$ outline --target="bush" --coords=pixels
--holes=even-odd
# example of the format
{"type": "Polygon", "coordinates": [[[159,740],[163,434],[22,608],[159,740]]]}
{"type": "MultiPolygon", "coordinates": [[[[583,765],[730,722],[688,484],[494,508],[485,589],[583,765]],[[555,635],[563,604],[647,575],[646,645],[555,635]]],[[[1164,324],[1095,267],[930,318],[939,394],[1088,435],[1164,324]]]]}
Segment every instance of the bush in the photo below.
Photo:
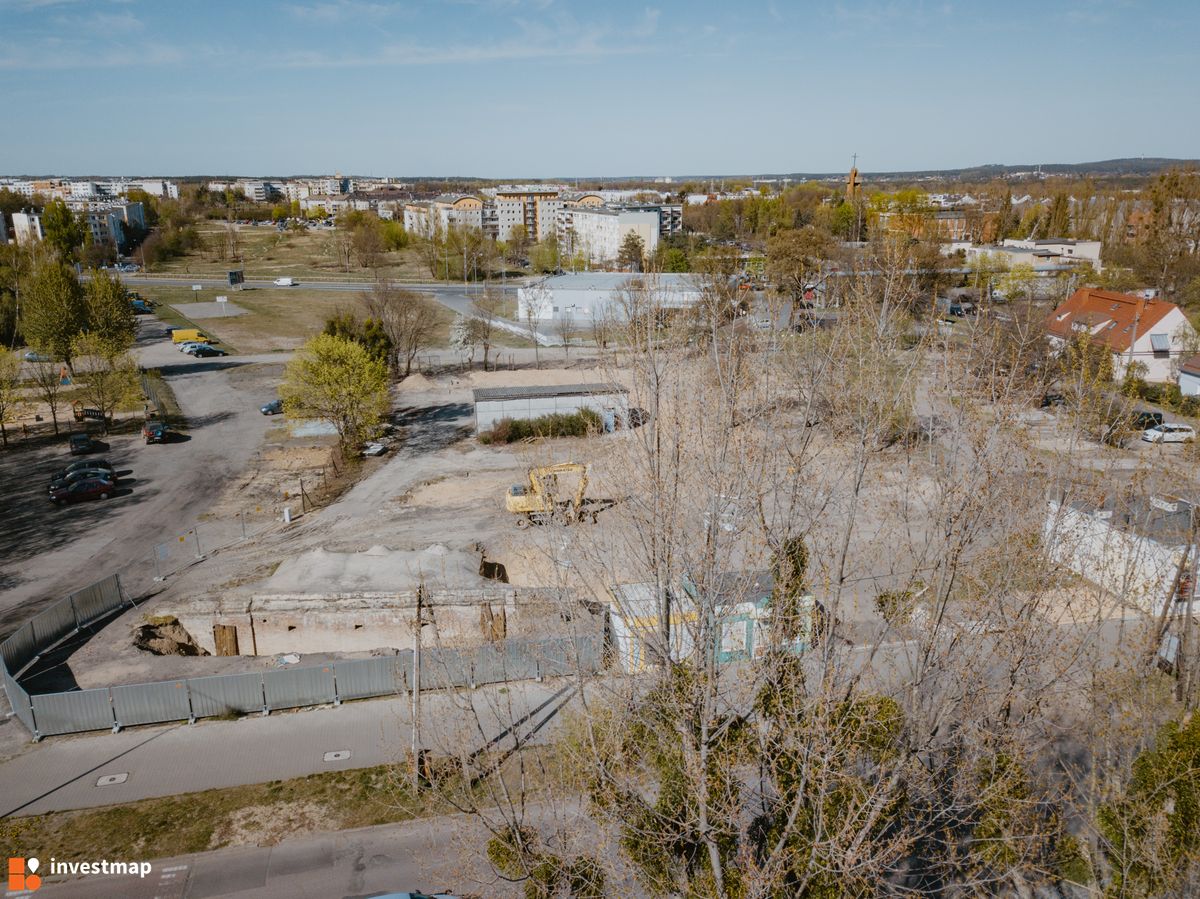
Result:
{"type": "Polygon", "coordinates": [[[585,408],[573,413],[556,413],[533,419],[502,419],[489,430],[481,433],[478,438],[482,444],[505,444],[528,439],[551,437],[584,437],[601,431],[603,423],[600,414],[593,410],[585,408]]]}

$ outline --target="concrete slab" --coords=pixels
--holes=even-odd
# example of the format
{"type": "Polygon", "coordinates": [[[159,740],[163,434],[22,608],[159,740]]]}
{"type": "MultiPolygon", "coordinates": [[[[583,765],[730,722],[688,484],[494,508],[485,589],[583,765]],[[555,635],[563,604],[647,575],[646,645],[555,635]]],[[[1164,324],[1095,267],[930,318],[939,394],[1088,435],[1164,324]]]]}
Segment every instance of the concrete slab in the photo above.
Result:
{"type": "Polygon", "coordinates": [[[248,314],[248,310],[242,308],[231,302],[220,303],[216,302],[199,302],[195,303],[179,304],[171,306],[189,319],[201,319],[231,317],[248,314]]]}

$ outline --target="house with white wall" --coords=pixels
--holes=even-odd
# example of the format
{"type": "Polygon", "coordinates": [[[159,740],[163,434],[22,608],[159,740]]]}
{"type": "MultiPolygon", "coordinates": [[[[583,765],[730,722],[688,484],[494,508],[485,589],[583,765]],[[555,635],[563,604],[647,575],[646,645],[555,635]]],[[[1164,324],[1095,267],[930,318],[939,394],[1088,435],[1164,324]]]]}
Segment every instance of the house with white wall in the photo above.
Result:
{"type": "Polygon", "coordinates": [[[1195,558],[1193,504],[1175,496],[1081,499],[1061,495],[1049,501],[1043,529],[1043,546],[1050,561],[1097,585],[1126,604],[1140,609],[1149,615],[1157,616],[1172,597],[1177,600],[1195,592],[1195,583],[1187,576],[1195,558]]]}
{"type": "Polygon", "coordinates": [[[1115,380],[1123,378],[1130,364],[1137,363],[1144,367],[1143,377],[1149,382],[1162,383],[1175,381],[1180,364],[1196,345],[1196,332],[1180,308],[1175,304],[1161,300],[1090,288],[1080,288],[1059,306],[1046,320],[1047,333],[1053,347],[1058,351],[1074,340],[1085,337],[1108,348],[1113,355],[1113,372],[1115,380]]]}

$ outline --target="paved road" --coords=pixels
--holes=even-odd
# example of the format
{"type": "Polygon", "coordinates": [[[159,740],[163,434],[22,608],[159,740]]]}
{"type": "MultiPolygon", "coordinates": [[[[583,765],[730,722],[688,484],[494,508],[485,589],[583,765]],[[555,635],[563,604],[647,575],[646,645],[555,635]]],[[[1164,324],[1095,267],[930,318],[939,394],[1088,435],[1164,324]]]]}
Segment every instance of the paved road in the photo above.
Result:
{"type": "Polygon", "coordinates": [[[122,496],[63,508],[52,507],[44,498],[45,474],[68,461],[63,441],[5,454],[0,461],[0,513],[5,523],[0,536],[0,635],[6,634],[45,605],[133,561],[148,558],[156,542],[185,532],[210,503],[214,488],[236,476],[250,460],[272,422],[257,411],[266,393],[242,386],[230,373],[253,361],[286,362],[280,355],[201,360],[178,353],[161,335],[161,326],[156,319],[143,318],[136,353],[143,366],[159,368],[173,389],[190,426],[185,440],[161,445],[144,446],[138,434],[111,436],[104,455],[128,473],[122,496]]]}
{"type": "MultiPolygon", "coordinates": [[[[242,718],[236,721],[203,720],[197,723],[135,728],[118,734],[96,733],[49,739],[0,764],[0,817],[120,804],[148,798],[297,777],[323,771],[361,768],[398,762],[410,742],[411,718],[408,697],[352,702],[336,707],[242,718]],[[97,786],[101,776],[127,774],[123,783],[97,786]],[[342,761],[325,762],[324,754],[345,750],[352,754],[342,761]]],[[[483,741],[470,716],[456,710],[469,700],[489,740],[505,731],[504,721],[516,720],[555,697],[530,723],[546,718],[572,695],[563,681],[511,684],[503,694],[495,686],[457,693],[433,692],[422,695],[422,723],[426,747],[438,754],[455,754],[464,743],[477,748],[483,741]]],[[[539,741],[555,730],[552,723],[538,732],[539,741]]],[[[21,727],[13,719],[6,727],[21,727]]]]}
{"type": "Polygon", "coordinates": [[[349,899],[403,891],[449,891],[501,899],[523,895],[521,887],[498,880],[491,871],[481,850],[489,834],[478,820],[464,816],[449,816],[378,827],[300,838],[272,847],[243,847],[156,861],[146,879],[126,875],[82,878],[73,882],[45,884],[36,895],[56,899],[109,899],[115,895],[131,899],[205,899],[217,896],[236,896],[240,899],[349,899]]]}

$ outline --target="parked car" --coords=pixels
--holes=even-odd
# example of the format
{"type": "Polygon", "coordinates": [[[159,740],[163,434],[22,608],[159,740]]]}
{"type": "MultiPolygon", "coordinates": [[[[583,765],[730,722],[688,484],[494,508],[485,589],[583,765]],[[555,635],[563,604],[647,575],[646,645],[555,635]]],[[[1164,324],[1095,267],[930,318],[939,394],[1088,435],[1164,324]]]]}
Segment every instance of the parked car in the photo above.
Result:
{"type": "Polygon", "coordinates": [[[25,361],[32,362],[47,362],[51,361],[50,357],[47,355],[39,353],[35,351],[29,351],[24,354],[25,361]]]}
{"type": "Polygon", "coordinates": [[[1140,410],[1134,413],[1131,423],[1132,429],[1143,431],[1154,428],[1164,423],[1164,418],[1162,413],[1144,410],[1140,410]]]}
{"type": "Polygon", "coordinates": [[[113,494],[115,487],[111,481],[97,477],[79,480],[73,483],[51,491],[49,495],[50,500],[57,504],[72,503],[78,501],[90,499],[106,499],[113,494]]]}
{"type": "Polygon", "coordinates": [[[113,465],[107,459],[86,459],[73,462],[52,474],[50,480],[54,481],[63,479],[74,472],[87,469],[100,470],[111,472],[115,470],[113,465]]]}
{"type": "Polygon", "coordinates": [[[226,351],[207,344],[192,347],[184,351],[187,354],[196,357],[222,357],[227,355],[226,351]]]}
{"type": "Polygon", "coordinates": [[[264,415],[272,415],[281,414],[283,411],[283,405],[282,400],[277,399],[266,404],[260,408],[260,412],[264,415]]]}
{"type": "Polygon", "coordinates": [[[1040,404],[1040,408],[1047,408],[1057,406],[1063,406],[1065,403],[1065,398],[1063,394],[1057,393],[1047,393],[1043,395],[1040,404]]]}
{"type": "Polygon", "coordinates": [[[180,351],[186,354],[190,353],[191,350],[202,346],[208,346],[207,343],[200,341],[185,341],[176,345],[180,351]]]}
{"type": "Polygon", "coordinates": [[[383,455],[388,450],[385,444],[373,441],[365,444],[362,453],[363,457],[374,457],[383,455]]]}
{"type": "Polygon", "coordinates": [[[74,455],[89,453],[95,451],[96,447],[95,443],[89,435],[85,434],[72,434],[69,438],[69,452],[74,455]]]}
{"type": "Polygon", "coordinates": [[[1163,423],[1143,431],[1141,440],[1156,443],[1190,442],[1195,439],[1195,431],[1190,425],[1175,423],[1163,423]]]}
{"type": "Polygon", "coordinates": [[[142,431],[142,435],[146,444],[157,443],[162,443],[166,441],[168,436],[168,428],[162,421],[147,421],[144,425],[142,431]]]}
{"type": "Polygon", "coordinates": [[[53,480],[48,487],[48,491],[52,494],[56,491],[83,480],[105,480],[115,484],[121,479],[112,470],[100,468],[84,468],[72,472],[64,477],[53,480]]]}
{"type": "Polygon", "coordinates": [[[274,279],[274,285],[278,287],[291,287],[299,285],[297,280],[291,277],[282,277],[274,279]]]}

